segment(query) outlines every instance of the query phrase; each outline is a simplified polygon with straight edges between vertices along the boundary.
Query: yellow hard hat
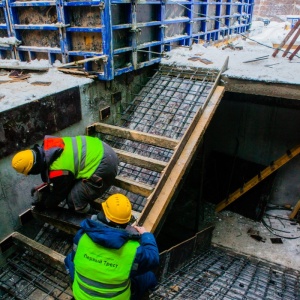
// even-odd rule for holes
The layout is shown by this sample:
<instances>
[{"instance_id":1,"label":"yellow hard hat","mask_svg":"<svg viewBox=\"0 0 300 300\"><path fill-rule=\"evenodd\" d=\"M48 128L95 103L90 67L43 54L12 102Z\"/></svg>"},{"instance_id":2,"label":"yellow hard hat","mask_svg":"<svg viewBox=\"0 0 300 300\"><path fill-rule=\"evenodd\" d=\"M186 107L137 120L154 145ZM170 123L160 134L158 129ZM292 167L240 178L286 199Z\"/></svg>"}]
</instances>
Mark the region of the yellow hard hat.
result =
<instances>
[{"instance_id":1,"label":"yellow hard hat","mask_svg":"<svg viewBox=\"0 0 300 300\"><path fill-rule=\"evenodd\" d=\"M105 201L102 204L103 211L106 217L106 218L115 223L120 224L125 224L129 222L131 218L131 214L132 206L129 200L125 195L121 194L113 194Z\"/></svg>"},{"instance_id":2,"label":"yellow hard hat","mask_svg":"<svg viewBox=\"0 0 300 300\"><path fill-rule=\"evenodd\" d=\"M13 157L12 162L12 166L16 171L25 175L28 175L34 164L35 160L34 152L31 150L25 150L19 152Z\"/></svg>"}]
</instances>

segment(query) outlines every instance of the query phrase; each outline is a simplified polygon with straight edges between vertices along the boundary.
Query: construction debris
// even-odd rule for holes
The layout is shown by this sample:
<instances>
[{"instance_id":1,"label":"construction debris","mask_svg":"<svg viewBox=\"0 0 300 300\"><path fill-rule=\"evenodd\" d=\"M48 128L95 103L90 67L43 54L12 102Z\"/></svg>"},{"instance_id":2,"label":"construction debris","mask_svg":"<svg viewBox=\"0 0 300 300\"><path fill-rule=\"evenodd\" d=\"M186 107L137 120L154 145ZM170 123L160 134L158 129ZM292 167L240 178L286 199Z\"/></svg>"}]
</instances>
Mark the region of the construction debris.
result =
<instances>
[{"instance_id":1,"label":"construction debris","mask_svg":"<svg viewBox=\"0 0 300 300\"><path fill-rule=\"evenodd\" d=\"M81 75L85 76L89 78L97 78L96 72L88 71L84 71L86 70L75 68L77 69L71 69L65 68L67 69L61 68L57 68L57 70L62 72L65 73L75 75Z\"/></svg>"},{"instance_id":2,"label":"construction debris","mask_svg":"<svg viewBox=\"0 0 300 300\"><path fill-rule=\"evenodd\" d=\"M283 242L281 238L270 238L270 239L273 244L283 244Z\"/></svg>"},{"instance_id":3,"label":"construction debris","mask_svg":"<svg viewBox=\"0 0 300 300\"><path fill-rule=\"evenodd\" d=\"M267 55L264 56L255 58L255 59L242 62L245 63L254 62L262 60L268 59L269 56Z\"/></svg>"},{"instance_id":4,"label":"construction debris","mask_svg":"<svg viewBox=\"0 0 300 300\"><path fill-rule=\"evenodd\" d=\"M207 59L198 57L192 57L187 60L195 61L199 61L207 65L208 64L213 64L213 62Z\"/></svg>"},{"instance_id":5,"label":"construction debris","mask_svg":"<svg viewBox=\"0 0 300 300\"><path fill-rule=\"evenodd\" d=\"M300 34L300 20L298 20L298 21L286 36L283 40L279 46L274 52L272 55L273 57L277 57L276 56L281 49L283 48L290 38L294 35L294 36L286 48L286 49L283 54L282 57L285 57L296 41ZM289 60L292 60L295 55L297 54L300 49L300 44L293 53L289 56Z\"/></svg>"},{"instance_id":6,"label":"construction debris","mask_svg":"<svg viewBox=\"0 0 300 300\"><path fill-rule=\"evenodd\" d=\"M10 76L8 77L12 79L7 81L8 82L17 81L21 81L29 78L32 76L29 74L23 74L23 72L20 72L16 70L14 70L10 72L8 76Z\"/></svg>"},{"instance_id":7,"label":"construction debris","mask_svg":"<svg viewBox=\"0 0 300 300\"><path fill-rule=\"evenodd\" d=\"M69 63L61 65L59 68L63 68L76 65L75 66L83 64L87 62L96 61L102 59L104 62L107 61L107 55L100 55L102 56L97 56L90 58L85 59L77 61L76 61Z\"/></svg>"},{"instance_id":8,"label":"construction debris","mask_svg":"<svg viewBox=\"0 0 300 300\"><path fill-rule=\"evenodd\" d=\"M36 82L31 82L32 85L47 86L51 85L51 82L46 82L38 81L34 81Z\"/></svg>"},{"instance_id":9,"label":"construction debris","mask_svg":"<svg viewBox=\"0 0 300 300\"><path fill-rule=\"evenodd\" d=\"M228 48L232 50L243 50L243 46L236 46L231 43L227 44L226 46L222 47L222 50L224 50Z\"/></svg>"},{"instance_id":10,"label":"construction debris","mask_svg":"<svg viewBox=\"0 0 300 300\"><path fill-rule=\"evenodd\" d=\"M261 237L259 231L255 230L254 231L251 227L247 232L249 236L256 240L260 242L265 242L266 240L265 238Z\"/></svg>"}]
</instances>

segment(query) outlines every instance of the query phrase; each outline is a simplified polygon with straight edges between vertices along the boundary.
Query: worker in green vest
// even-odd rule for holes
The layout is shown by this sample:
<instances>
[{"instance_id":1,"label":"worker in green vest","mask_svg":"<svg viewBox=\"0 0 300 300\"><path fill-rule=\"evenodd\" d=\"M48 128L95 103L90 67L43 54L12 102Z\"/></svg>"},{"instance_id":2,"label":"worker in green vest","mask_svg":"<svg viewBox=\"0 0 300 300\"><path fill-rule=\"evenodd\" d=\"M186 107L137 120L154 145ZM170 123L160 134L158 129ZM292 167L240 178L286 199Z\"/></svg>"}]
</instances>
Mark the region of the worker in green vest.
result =
<instances>
[{"instance_id":1,"label":"worker in green vest","mask_svg":"<svg viewBox=\"0 0 300 300\"><path fill-rule=\"evenodd\" d=\"M159 261L159 254L156 242L152 233L146 232L145 227L131 226L128 225L131 219L132 206L128 198L122 194L112 194L107 200L102 203L102 209L97 215L93 215L91 219L85 219L81 224L80 229L74 237L74 243L72 252L65 257L65 265L71 279L74 298L77 300L107 299L120 300L132 299L130 300L141 300L144 294L149 290L154 289L157 283L155 275L151 270L158 267Z\"/></svg>"},{"instance_id":2,"label":"worker in green vest","mask_svg":"<svg viewBox=\"0 0 300 300\"><path fill-rule=\"evenodd\" d=\"M43 182L42 184L32 189L31 194L34 198L33 204L38 208L56 208L65 198L69 208L81 213L91 213L95 211L92 206L94 200L99 197L112 185L117 174L119 161L117 156L113 149L106 143L95 137L84 136L68 137L63 137L45 136L43 142L42 146L36 145L32 148L18 152L12 159L12 166L16 171L25 175L35 175L40 174Z\"/></svg>"}]
</instances>

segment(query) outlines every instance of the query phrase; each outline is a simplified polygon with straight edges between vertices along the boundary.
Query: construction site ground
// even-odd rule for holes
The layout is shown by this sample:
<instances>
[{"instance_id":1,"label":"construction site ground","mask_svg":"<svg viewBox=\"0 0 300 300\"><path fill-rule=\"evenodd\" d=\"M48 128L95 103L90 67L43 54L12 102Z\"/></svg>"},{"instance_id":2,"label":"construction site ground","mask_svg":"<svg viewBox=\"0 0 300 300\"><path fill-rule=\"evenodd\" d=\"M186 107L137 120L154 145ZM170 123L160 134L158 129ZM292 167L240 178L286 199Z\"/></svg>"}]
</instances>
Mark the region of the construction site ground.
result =
<instances>
[{"instance_id":1,"label":"construction site ground","mask_svg":"<svg viewBox=\"0 0 300 300\"><path fill-rule=\"evenodd\" d=\"M203 229L208 223L215 226L212 236L212 247L198 257L190 257L187 264L160 282L157 290L149 296L152 299L270 299L299 300L299 266L300 238L299 223L288 219L289 210L280 208L287 203L278 203L266 211L262 221L254 221L226 209L219 213L215 213L213 204L205 203ZM35 256L29 251L24 250L12 253L0 270L0 278L1 286L0 299L61 299L68 300L72 298L68 277L64 270L55 269L46 261L36 260ZM248 73L241 76L245 79L252 79L255 73L255 80L285 82L295 85L299 84L299 77L295 67L299 65L299 57L295 57L291 63L279 56L271 58L272 50L268 52L270 63L265 60L256 60L251 66L243 61L234 58L238 53L243 55L242 50L228 48L224 50L195 45L189 50L183 47L174 52L163 63L172 65L176 61L178 66L187 65L182 58L198 57L204 55L197 51L207 51L205 58L217 61L220 57L224 63L228 50L233 57L229 62L229 69L226 73L232 76L241 77L238 71L234 74L235 61L240 64L243 73L247 67ZM33 83L38 79L33 76L26 81L2 83L3 88L0 93L1 105L6 109L38 98L42 89L36 89ZM37 234L30 237L65 256L72 248L72 235L67 235L52 226L45 225ZM247 56L247 60L258 58L265 47L260 47L258 52L253 52L251 57ZM56 70L49 70L50 78L45 78L44 82L52 82L52 78L59 74ZM188 63L198 68L201 61L189 60ZM43 93L50 93L54 85L43 87ZM285 71L280 73L285 76L275 79L274 76L284 67ZM73 82L67 83L77 85L82 80L77 78ZM63 86L66 81L61 80L55 87ZM214 65L206 65L205 68L214 68ZM75 78L69 75L62 78ZM241 45L245 46L244 41L240 40ZM214 52L214 58L208 57ZM83 83L91 80L82 79ZM285 68L288 62L290 69ZM219 56L215 51L222 52ZM14 98L13 92L19 97ZM4 77L9 75L5 72ZM22 86L22 92L19 91Z\"/></svg>"}]
</instances>

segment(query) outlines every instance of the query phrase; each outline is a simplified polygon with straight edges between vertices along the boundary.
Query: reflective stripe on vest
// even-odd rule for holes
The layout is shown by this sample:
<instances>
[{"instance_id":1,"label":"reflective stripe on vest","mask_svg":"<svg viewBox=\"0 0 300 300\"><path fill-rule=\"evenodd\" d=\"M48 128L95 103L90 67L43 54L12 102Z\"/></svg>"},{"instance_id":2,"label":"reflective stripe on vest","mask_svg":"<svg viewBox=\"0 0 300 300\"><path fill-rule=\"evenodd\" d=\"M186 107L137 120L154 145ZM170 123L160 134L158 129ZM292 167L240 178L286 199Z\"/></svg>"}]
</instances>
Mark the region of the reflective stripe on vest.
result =
<instances>
[{"instance_id":1,"label":"reflective stripe on vest","mask_svg":"<svg viewBox=\"0 0 300 300\"><path fill-rule=\"evenodd\" d=\"M89 285L90 287L100 289L108 289L112 290L116 288L124 287L124 289L116 292L107 292L103 293L99 292L94 289L87 288L81 284L79 282L78 284L81 289L87 294L94 297L109 298L113 298L118 296L124 293L130 286L130 281L129 279L124 282L125 283L117 284L107 284L94 281L85 277L81 275L77 272L78 277L82 280L81 281Z\"/></svg>"},{"instance_id":2,"label":"reflective stripe on vest","mask_svg":"<svg viewBox=\"0 0 300 300\"><path fill-rule=\"evenodd\" d=\"M89 285L97 288L103 288L107 289L118 288L127 287L129 283L129 279L128 279L121 283L117 284L113 284L101 283L97 281L92 280L77 273L81 281Z\"/></svg>"},{"instance_id":3,"label":"reflective stripe on vest","mask_svg":"<svg viewBox=\"0 0 300 300\"><path fill-rule=\"evenodd\" d=\"M111 299L116 297L119 296L124 293L125 290L127 290L127 288L121 291L113 293L102 293L98 292L88 289L83 286L79 284L80 288L87 294L92 297L107 298Z\"/></svg>"},{"instance_id":4,"label":"reflective stripe on vest","mask_svg":"<svg viewBox=\"0 0 300 300\"><path fill-rule=\"evenodd\" d=\"M101 140L97 138L85 136L79 136L75 137L64 137L63 140L65 144L64 150L60 156L51 164L50 169L51 171L58 170L67 170L72 172L77 179L82 178L90 178L95 171L97 167L100 163L102 159L104 152L104 148Z\"/></svg>"},{"instance_id":5,"label":"reflective stripe on vest","mask_svg":"<svg viewBox=\"0 0 300 300\"><path fill-rule=\"evenodd\" d=\"M86 158L87 145L86 138L85 136L80 136L81 142L81 155L80 164L79 163L79 156L78 149L79 149L76 137L72 137L72 142L74 157L74 165L75 177L77 177L79 170L83 170L85 168ZM80 165L80 169L79 166L79 164Z\"/></svg>"},{"instance_id":6,"label":"reflective stripe on vest","mask_svg":"<svg viewBox=\"0 0 300 300\"><path fill-rule=\"evenodd\" d=\"M72 287L75 299L106 299L108 298L118 300L130 299L130 283L129 276L139 243L136 241L129 240L119 249L111 249L105 248L93 242L87 234L83 234L79 241L74 259L75 270L73 286Z\"/></svg>"},{"instance_id":7,"label":"reflective stripe on vest","mask_svg":"<svg viewBox=\"0 0 300 300\"><path fill-rule=\"evenodd\" d=\"M50 171L49 174L49 178L51 179L56 177L65 176L69 174L69 172L64 170L53 170L55 171Z\"/></svg>"}]
</instances>

